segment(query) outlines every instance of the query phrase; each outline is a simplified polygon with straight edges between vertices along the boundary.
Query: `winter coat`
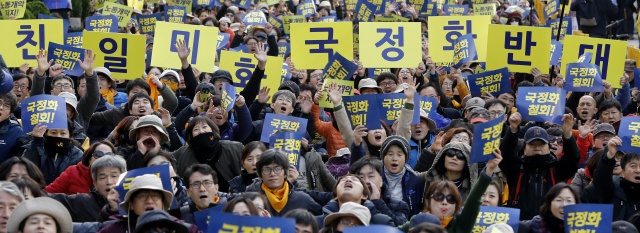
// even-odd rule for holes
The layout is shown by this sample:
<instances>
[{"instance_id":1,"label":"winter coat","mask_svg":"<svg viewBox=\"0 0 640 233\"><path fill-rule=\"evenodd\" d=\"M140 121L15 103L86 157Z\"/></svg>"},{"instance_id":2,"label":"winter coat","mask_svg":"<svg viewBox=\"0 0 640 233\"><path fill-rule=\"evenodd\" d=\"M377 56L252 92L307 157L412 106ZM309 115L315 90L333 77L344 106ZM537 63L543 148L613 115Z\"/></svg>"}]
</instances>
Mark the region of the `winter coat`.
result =
<instances>
[{"instance_id":1,"label":"winter coat","mask_svg":"<svg viewBox=\"0 0 640 233\"><path fill-rule=\"evenodd\" d=\"M592 182L592 178L586 174L585 173L586 169L581 168L577 171L570 184L578 194L578 196L580 196L583 190Z\"/></svg>"},{"instance_id":2,"label":"winter coat","mask_svg":"<svg viewBox=\"0 0 640 233\"><path fill-rule=\"evenodd\" d=\"M242 170L240 175L235 177L231 180L229 182L229 193L243 193L246 191L246 187L254 182L254 181L259 180L257 173L252 173L250 174L245 171L247 170Z\"/></svg>"},{"instance_id":3,"label":"winter coat","mask_svg":"<svg viewBox=\"0 0 640 233\"><path fill-rule=\"evenodd\" d=\"M194 213L195 212L199 211L194 203L190 200L188 204L188 205L180 207L181 219L182 220L186 223L192 224L196 224ZM227 199L223 197L220 197L217 203L211 203L209 204L209 208L211 208L222 205L223 206L227 204Z\"/></svg>"},{"instance_id":4,"label":"winter coat","mask_svg":"<svg viewBox=\"0 0 640 233\"><path fill-rule=\"evenodd\" d=\"M630 197L631 193L626 193L623 187L624 186L632 185L633 181L628 181L621 177L615 176L611 176L616 164L615 158L607 158L608 148L605 148L605 154L595 170L593 177L593 185L596 190L601 190L603 191L594 192L595 199L593 203L604 204L613 204L613 221L626 220L636 213L640 207L640 199L636 193L634 198ZM637 187L630 186L629 190L637 189Z\"/></svg>"},{"instance_id":5,"label":"winter coat","mask_svg":"<svg viewBox=\"0 0 640 233\"><path fill-rule=\"evenodd\" d=\"M221 126L219 126L221 140L228 140L241 142L245 140L251 133L253 129L252 121L250 116L249 111L246 105L242 107L234 106L236 119L236 122L232 123L228 121ZM186 128L185 125L196 112L191 106L187 106L179 113L175 120L177 132L181 133Z\"/></svg>"},{"instance_id":6,"label":"winter coat","mask_svg":"<svg viewBox=\"0 0 640 233\"><path fill-rule=\"evenodd\" d=\"M214 164L208 164L221 173L222 177L227 181L229 181L240 174L242 165L241 162L241 153L243 149L243 145L241 143L233 141L220 140L221 151L217 152L222 154ZM196 157L195 151L187 145L172 153L178 165L176 169L179 176L183 177L187 168L193 164L199 163Z\"/></svg>"},{"instance_id":7,"label":"winter coat","mask_svg":"<svg viewBox=\"0 0 640 233\"><path fill-rule=\"evenodd\" d=\"M347 144L342 140L342 136L339 130L333 127L333 122L325 122L321 121L319 117L321 109L318 105L314 104L311 109L311 114L313 115L315 127L316 132L317 132L325 138L327 143L326 144L327 150L329 154L329 157L334 157L338 149L345 148ZM348 117L343 119L336 119L336 121L345 121L349 122ZM343 115L337 115L338 117Z\"/></svg>"},{"instance_id":8,"label":"winter coat","mask_svg":"<svg viewBox=\"0 0 640 233\"><path fill-rule=\"evenodd\" d=\"M87 136L89 137L90 141L91 144L96 143L94 142L100 141L107 137L111 132L113 129L109 127L104 126L100 127L94 126L93 127L89 127L87 130ZM114 108L114 106L108 103L106 99L104 97L100 96L100 100L94 112L101 112ZM77 93L76 96L78 96Z\"/></svg>"},{"instance_id":9,"label":"winter coat","mask_svg":"<svg viewBox=\"0 0 640 233\"><path fill-rule=\"evenodd\" d=\"M269 202L268 205L272 211L271 215L279 218L291 210L296 209L305 209L309 211L314 215L318 215L322 214L322 207L316 202L307 194L303 192L294 190L294 186L291 182L287 181L286 185L289 185L289 190L287 203L281 211L277 212ZM261 189L262 182L261 180L252 184L247 187L246 192L257 192L264 195L266 193Z\"/></svg>"},{"instance_id":10,"label":"winter coat","mask_svg":"<svg viewBox=\"0 0 640 233\"><path fill-rule=\"evenodd\" d=\"M68 195L61 193L53 194L49 192L48 196L58 201L65 206L71 215L73 222L96 222L99 214L102 208L108 204L107 198L100 194L96 189L92 187L90 193L81 193L72 195Z\"/></svg>"},{"instance_id":11,"label":"winter coat","mask_svg":"<svg viewBox=\"0 0 640 233\"><path fill-rule=\"evenodd\" d=\"M101 229L98 233L131 233L135 231L137 223L137 219L129 219L133 217L126 218L120 215L115 215L110 217L111 220L116 220L116 222L112 223ZM184 221L180 220L173 216L171 216L171 219L176 222L186 225L188 228L190 233L201 233L198 228L195 224L189 224Z\"/></svg>"},{"instance_id":12,"label":"winter coat","mask_svg":"<svg viewBox=\"0 0 640 233\"><path fill-rule=\"evenodd\" d=\"M90 168L82 164L82 160L75 165L71 166L64 171L54 182L48 185L44 190L49 193L64 193L70 195L81 193L89 193L93 184L93 181Z\"/></svg>"},{"instance_id":13,"label":"winter coat","mask_svg":"<svg viewBox=\"0 0 640 233\"><path fill-rule=\"evenodd\" d=\"M310 149L312 150L302 155L305 161L306 175L305 173L308 186L307 189L321 192L326 191L332 190L336 183L336 180L322 160L320 152L315 151L315 149Z\"/></svg>"},{"instance_id":14,"label":"winter coat","mask_svg":"<svg viewBox=\"0 0 640 233\"><path fill-rule=\"evenodd\" d=\"M380 199L374 200L372 201L376 208L380 213L391 217L396 226L401 225L408 221L409 210L409 206L404 201L392 198L391 193L386 184L383 183L383 185L381 188L381 195Z\"/></svg>"},{"instance_id":15,"label":"winter coat","mask_svg":"<svg viewBox=\"0 0 640 233\"><path fill-rule=\"evenodd\" d=\"M572 136L568 139L563 136L564 146L564 155L559 159L552 154L528 156L520 158L516 149L518 142L517 135L510 130L508 130L501 144L501 148L503 159L499 166L504 173L509 187L509 196L508 207L517 208L521 209L520 220L526 220L531 219L540 212L539 210L549 189L557 183L566 181L572 178L578 169L578 164L580 157L580 152L577 146L576 139ZM520 187L519 191L516 187Z\"/></svg>"},{"instance_id":16,"label":"winter coat","mask_svg":"<svg viewBox=\"0 0 640 233\"><path fill-rule=\"evenodd\" d=\"M424 192L426 193L426 189L435 182L443 180L448 181L454 181L449 179L446 172L443 174L439 173L436 168L440 160L442 160L446 158L445 152L450 149L454 149L462 152L462 153L466 158L465 164L469 173L467 174L462 174L463 179L461 184L458 188L463 201L465 201L472 187L476 182L478 178L478 163L471 164L468 162L471 151L471 148L467 144L458 142L451 142L446 144L436 157L432 166L427 172L419 173L420 178L425 182L425 188Z\"/></svg>"},{"instance_id":17,"label":"winter coat","mask_svg":"<svg viewBox=\"0 0 640 233\"><path fill-rule=\"evenodd\" d=\"M26 148L23 156L33 162L36 166L40 168L44 176L46 184L50 184L56 179L69 167L81 161L83 154L81 150L76 147L72 147L66 154L62 155L49 155L44 146L44 138L40 137L35 137L31 144L23 146ZM54 169L52 170L45 166L45 162L50 156L53 161Z\"/></svg>"},{"instance_id":18,"label":"winter coat","mask_svg":"<svg viewBox=\"0 0 640 233\"><path fill-rule=\"evenodd\" d=\"M368 224L384 225L395 226L395 225L391 218L378 212L375 205L369 200L365 200L361 205L368 208L370 212L371 216L370 223ZM340 208L339 204L336 200L332 200L326 205L322 208L323 214L323 218L333 213L339 212ZM373 217L375 216L381 216L379 217ZM323 220L320 225L324 222Z\"/></svg>"},{"instance_id":19,"label":"winter coat","mask_svg":"<svg viewBox=\"0 0 640 233\"><path fill-rule=\"evenodd\" d=\"M20 138L25 135L22 128L18 122L9 119L5 119L7 120L0 122L0 150L4 152L0 156L0 163L5 161L12 156L17 155L18 151L20 151L20 147L22 144Z\"/></svg>"}]
</instances>

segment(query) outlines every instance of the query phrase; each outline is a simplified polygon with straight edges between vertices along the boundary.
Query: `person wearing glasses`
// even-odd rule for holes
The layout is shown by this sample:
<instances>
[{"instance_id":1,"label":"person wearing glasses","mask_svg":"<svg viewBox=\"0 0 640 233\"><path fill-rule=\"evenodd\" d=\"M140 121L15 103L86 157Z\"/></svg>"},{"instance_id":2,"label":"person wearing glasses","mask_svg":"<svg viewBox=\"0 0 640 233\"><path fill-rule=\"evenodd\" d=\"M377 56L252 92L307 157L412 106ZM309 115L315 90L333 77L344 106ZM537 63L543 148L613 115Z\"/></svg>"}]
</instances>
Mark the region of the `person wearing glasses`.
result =
<instances>
[{"instance_id":1,"label":"person wearing glasses","mask_svg":"<svg viewBox=\"0 0 640 233\"><path fill-rule=\"evenodd\" d=\"M186 206L190 200L184 185L181 178L176 174L177 163L170 153L165 151L160 151L156 153L155 152L149 153L145 156L142 162L146 167L149 167L169 164L169 173L171 180L172 190L176 200L178 206Z\"/></svg>"},{"instance_id":2,"label":"person wearing glasses","mask_svg":"<svg viewBox=\"0 0 640 233\"><path fill-rule=\"evenodd\" d=\"M392 73L388 72L382 72L376 79L376 81L378 85L383 91L383 93L387 94L392 93L397 89L398 82L398 78Z\"/></svg>"},{"instance_id":3,"label":"person wearing glasses","mask_svg":"<svg viewBox=\"0 0 640 233\"><path fill-rule=\"evenodd\" d=\"M63 204L69 212L74 222L96 222L101 211L108 203L107 197L109 193L118 182L119 176L127 171L126 166L126 161L119 155L108 154L101 157L93 162L91 166L91 191L87 193L81 193L70 195L63 193L50 193L47 195Z\"/></svg>"},{"instance_id":4,"label":"person wearing glasses","mask_svg":"<svg viewBox=\"0 0 640 233\"><path fill-rule=\"evenodd\" d=\"M219 189L217 173L207 164L194 164L185 171L185 180L187 184L187 193L190 198L190 201L187 206L182 206L180 209L182 219L187 223L196 224L196 221L193 213L202 210L222 205L226 205L228 199L219 197L217 195Z\"/></svg>"},{"instance_id":5,"label":"person wearing glasses","mask_svg":"<svg viewBox=\"0 0 640 233\"><path fill-rule=\"evenodd\" d=\"M16 97L19 104L20 104L22 100L28 97L30 92L32 83L32 79L28 76L26 74L18 73L20 74L13 75L13 88L10 92L14 94ZM15 118L21 119L21 107L19 106L13 112L13 114L17 117Z\"/></svg>"},{"instance_id":6,"label":"person wearing glasses","mask_svg":"<svg viewBox=\"0 0 640 233\"><path fill-rule=\"evenodd\" d=\"M21 156L21 148L22 144L21 139L25 134L19 122L11 119L12 112L13 112L20 106L16 97L11 91L4 94L0 94L0 143L1 141L0 148L4 153L0 153L0 161L5 161L12 156Z\"/></svg>"},{"instance_id":7,"label":"person wearing glasses","mask_svg":"<svg viewBox=\"0 0 640 233\"><path fill-rule=\"evenodd\" d=\"M478 179L478 163L471 164L468 162L471 151L471 147L466 143L456 142L452 141L444 146L439 152L435 158L432 166L427 172L417 173L425 182L425 186L428 186L440 180L450 181L454 183L460 194L462 201L466 200L472 187Z\"/></svg>"},{"instance_id":8,"label":"person wearing glasses","mask_svg":"<svg viewBox=\"0 0 640 233\"><path fill-rule=\"evenodd\" d=\"M90 146L84 153L81 161L76 165L71 166L62 173L54 182L47 186L44 190L49 193L66 193L67 195L71 195L79 193L88 193L90 192L93 180L92 180L90 167L96 160L106 155L114 155L116 149L109 141L100 141Z\"/></svg>"},{"instance_id":9,"label":"person wearing glasses","mask_svg":"<svg viewBox=\"0 0 640 233\"><path fill-rule=\"evenodd\" d=\"M451 142L460 142L471 146L473 138L473 133L467 128L460 127L449 129L446 133L442 131L438 134L431 145L423 150L423 155L419 158L414 170L418 172L422 172L426 171L430 169L438 152L442 150L443 146L448 144Z\"/></svg>"},{"instance_id":10,"label":"person wearing glasses","mask_svg":"<svg viewBox=\"0 0 640 233\"><path fill-rule=\"evenodd\" d=\"M257 162L257 172L260 179L247 187L246 192L258 192L267 196L269 203L267 204L272 212L272 216L280 217L291 210L300 208L309 210L315 215L322 215L322 207L317 203L307 194L303 192L294 190L294 186L287 178L289 174L289 161L287 157L283 152L270 149L260 155Z\"/></svg>"},{"instance_id":11,"label":"person wearing glasses","mask_svg":"<svg viewBox=\"0 0 640 233\"><path fill-rule=\"evenodd\" d=\"M339 211L331 214L326 217L323 222L324 228L319 232L324 233L342 233L344 229L362 226L368 226L371 218L370 210L366 207L356 203L352 202L347 202L341 206Z\"/></svg>"}]
</instances>

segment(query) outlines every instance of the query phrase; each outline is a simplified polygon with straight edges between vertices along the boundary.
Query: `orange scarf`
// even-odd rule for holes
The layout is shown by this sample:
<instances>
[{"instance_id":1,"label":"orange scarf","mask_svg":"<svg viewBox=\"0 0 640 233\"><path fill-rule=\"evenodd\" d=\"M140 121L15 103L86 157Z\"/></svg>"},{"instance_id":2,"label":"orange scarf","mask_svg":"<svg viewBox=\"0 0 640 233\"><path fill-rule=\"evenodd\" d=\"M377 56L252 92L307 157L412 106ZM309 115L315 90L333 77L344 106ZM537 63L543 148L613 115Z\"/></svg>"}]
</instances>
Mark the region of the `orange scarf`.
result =
<instances>
[{"instance_id":1,"label":"orange scarf","mask_svg":"<svg viewBox=\"0 0 640 233\"><path fill-rule=\"evenodd\" d=\"M214 202L212 203L218 203L219 199L219 198L217 195L214 199ZM200 208L196 205L195 205L197 210L202 211L200 210L205 210Z\"/></svg>"},{"instance_id":2,"label":"orange scarf","mask_svg":"<svg viewBox=\"0 0 640 233\"><path fill-rule=\"evenodd\" d=\"M267 197L271 205L278 213L282 211L282 210L286 205L288 200L288 196L289 188L287 183L284 184L284 188L281 189L277 191L274 191L265 186L264 183L261 186L262 190L265 191Z\"/></svg>"},{"instance_id":3,"label":"orange scarf","mask_svg":"<svg viewBox=\"0 0 640 233\"><path fill-rule=\"evenodd\" d=\"M450 222L453 218L453 216L449 217L444 217L444 218L436 216L440 221L441 223L443 228L447 228L446 227ZM427 213L431 213L429 210Z\"/></svg>"},{"instance_id":4,"label":"orange scarf","mask_svg":"<svg viewBox=\"0 0 640 233\"><path fill-rule=\"evenodd\" d=\"M109 88L111 89L105 90L101 90L100 92L101 94L107 101L109 103L112 105L114 105L114 98L117 94L117 92L113 89Z\"/></svg>"},{"instance_id":5,"label":"orange scarf","mask_svg":"<svg viewBox=\"0 0 640 233\"><path fill-rule=\"evenodd\" d=\"M150 97L152 98L155 104L154 103L153 109L156 110L158 109L159 104L158 100L158 96L159 92L158 93L157 87L151 80L151 78L155 75L149 75L147 79L147 83L150 85L151 89Z\"/></svg>"}]
</instances>

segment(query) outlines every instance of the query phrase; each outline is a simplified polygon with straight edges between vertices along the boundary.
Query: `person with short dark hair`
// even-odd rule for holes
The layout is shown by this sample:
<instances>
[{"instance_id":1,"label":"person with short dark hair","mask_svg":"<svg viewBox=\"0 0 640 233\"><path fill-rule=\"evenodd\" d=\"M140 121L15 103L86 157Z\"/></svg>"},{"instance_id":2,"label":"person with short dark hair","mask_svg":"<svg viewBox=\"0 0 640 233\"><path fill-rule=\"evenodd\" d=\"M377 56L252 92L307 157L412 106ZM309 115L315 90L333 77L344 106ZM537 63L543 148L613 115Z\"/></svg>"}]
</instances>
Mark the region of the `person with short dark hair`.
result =
<instances>
[{"instance_id":1,"label":"person with short dark hair","mask_svg":"<svg viewBox=\"0 0 640 233\"><path fill-rule=\"evenodd\" d=\"M296 221L296 231L294 232L301 233L318 233L318 227L319 229L318 223L314 215L308 211L303 209L295 209L286 213L283 217L286 218L294 218Z\"/></svg>"},{"instance_id":2,"label":"person with short dark hair","mask_svg":"<svg viewBox=\"0 0 640 233\"><path fill-rule=\"evenodd\" d=\"M0 161L4 161L10 157L14 155L19 156L19 149L22 145L22 142L20 140L25 134L19 122L11 120L11 116L12 112L16 109L18 105L18 101L16 97L13 93L9 92L4 94L0 94L0 142L4 142L2 147L4 152L0 157Z\"/></svg>"},{"instance_id":3,"label":"person with short dark hair","mask_svg":"<svg viewBox=\"0 0 640 233\"><path fill-rule=\"evenodd\" d=\"M241 160L243 168L240 175L235 177L229 181L229 193L241 193L245 192L247 186L253 183L254 180L258 178L256 163L260 155L267 150L263 142L257 141L253 141L244 146L241 155Z\"/></svg>"},{"instance_id":4,"label":"person with short dark hair","mask_svg":"<svg viewBox=\"0 0 640 233\"><path fill-rule=\"evenodd\" d=\"M11 93L15 95L18 102L19 104L24 99L28 97L31 89L32 83L32 79L28 76L26 74L20 73L18 74L13 75L13 89L11 89ZM21 108L18 104L18 106L13 112L14 116L19 119L21 119Z\"/></svg>"},{"instance_id":5,"label":"person with short dark hair","mask_svg":"<svg viewBox=\"0 0 640 233\"><path fill-rule=\"evenodd\" d=\"M191 200L188 205L180 208L181 214L181 219L190 224L196 224L194 213L195 212L220 205L226 205L227 201L225 197L221 198L216 195L219 189L218 181L218 177L215 171L207 164L194 164L186 170L184 175L187 186L187 192Z\"/></svg>"},{"instance_id":6,"label":"person with short dark hair","mask_svg":"<svg viewBox=\"0 0 640 233\"><path fill-rule=\"evenodd\" d=\"M601 123L604 123L613 124L620 121L623 115L622 110L623 107L621 105L617 100L613 99L607 99L600 104L598 110L599 108L599 115L600 115L599 119Z\"/></svg>"},{"instance_id":7,"label":"person with short dark hair","mask_svg":"<svg viewBox=\"0 0 640 233\"><path fill-rule=\"evenodd\" d=\"M376 79L378 86L382 89L384 94L387 94L392 93L395 91L398 84L398 80L396 76L392 73L388 72L382 72Z\"/></svg>"},{"instance_id":8,"label":"person with short dark hair","mask_svg":"<svg viewBox=\"0 0 640 233\"><path fill-rule=\"evenodd\" d=\"M369 200L371 196L369 185L365 181L354 174L347 174L347 175L340 177L334 187L332 192L334 199L328 202L323 208L324 215L338 213L343 206L347 203L355 203L363 206L369 209L371 218L370 221L364 224L375 224L395 226L396 225L392 217L385 214L380 213L377 209L376 205ZM375 198L380 198L380 192L376 186L374 191L376 196Z\"/></svg>"},{"instance_id":9,"label":"person with short dark hair","mask_svg":"<svg viewBox=\"0 0 640 233\"><path fill-rule=\"evenodd\" d=\"M540 210L539 215L535 216L529 221L523 221L530 226L530 232L540 232L542 228L546 228L549 233L560 233L565 232L564 223L563 207L580 203L580 201L575 190L569 185L563 182L562 182L555 185L547 192Z\"/></svg>"}]
</instances>

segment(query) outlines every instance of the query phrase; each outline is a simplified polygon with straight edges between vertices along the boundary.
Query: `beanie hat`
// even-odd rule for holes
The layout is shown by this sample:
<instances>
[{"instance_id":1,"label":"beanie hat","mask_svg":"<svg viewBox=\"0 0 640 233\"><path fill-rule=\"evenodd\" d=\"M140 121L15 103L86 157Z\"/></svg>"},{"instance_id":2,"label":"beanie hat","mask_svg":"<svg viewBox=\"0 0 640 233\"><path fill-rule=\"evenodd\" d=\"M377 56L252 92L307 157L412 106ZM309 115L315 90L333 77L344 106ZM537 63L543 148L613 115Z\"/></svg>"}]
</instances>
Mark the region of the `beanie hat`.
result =
<instances>
[{"instance_id":1,"label":"beanie hat","mask_svg":"<svg viewBox=\"0 0 640 233\"><path fill-rule=\"evenodd\" d=\"M410 153L410 149L409 142L403 137L397 135L394 135L387 137L387 139L382 143L380 151L381 153L381 159L382 157L383 159L386 154L390 147L390 146L395 145L401 148L403 151L405 155L405 163L409 161Z\"/></svg>"},{"instance_id":2,"label":"beanie hat","mask_svg":"<svg viewBox=\"0 0 640 233\"><path fill-rule=\"evenodd\" d=\"M295 94L296 98L299 96L300 92L299 86L294 82L289 80L284 82L283 82L278 89L278 90L282 90L284 89L289 90L293 93Z\"/></svg>"},{"instance_id":3,"label":"beanie hat","mask_svg":"<svg viewBox=\"0 0 640 233\"><path fill-rule=\"evenodd\" d=\"M229 71L223 69L219 69L213 73L212 76L211 82L215 82L213 81L217 78L223 78L227 79L232 85L234 83L231 75Z\"/></svg>"}]
</instances>

